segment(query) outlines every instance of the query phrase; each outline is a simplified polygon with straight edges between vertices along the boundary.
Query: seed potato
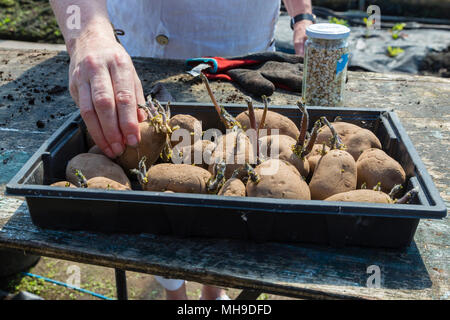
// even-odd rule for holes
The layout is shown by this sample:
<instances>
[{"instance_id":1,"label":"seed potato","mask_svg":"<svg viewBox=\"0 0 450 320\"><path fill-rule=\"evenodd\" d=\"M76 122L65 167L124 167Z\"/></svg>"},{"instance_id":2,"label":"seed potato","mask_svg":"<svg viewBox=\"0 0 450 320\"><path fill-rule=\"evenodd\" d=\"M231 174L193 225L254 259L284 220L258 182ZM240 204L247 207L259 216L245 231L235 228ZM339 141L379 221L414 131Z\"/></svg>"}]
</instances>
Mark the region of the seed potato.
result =
<instances>
[{"instance_id":1,"label":"seed potato","mask_svg":"<svg viewBox=\"0 0 450 320\"><path fill-rule=\"evenodd\" d=\"M376 191L369 189L357 189L359 190L354 190L346 192L336 194L332 196L325 199L325 201L334 201L355 202L379 203L391 204L393 201L389 196L389 195L381 191Z\"/></svg>"},{"instance_id":2,"label":"seed potato","mask_svg":"<svg viewBox=\"0 0 450 320\"><path fill-rule=\"evenodd\" d=\"M259 182L255 182L249 179L246 187L247 195L250 197L277 198L311 200L311 194L308 186L301 176L297 169L289 163L285 161L277 159L272 159L262 163L255 168L255 171L260 178Z\"/></svg>"},{"instance_id":3,"label":"seed potato","mask_svg":"<svg viewBox=\"0 0 450 320\"><path fill-rule=\"evenodd\" d=\"M374 133L369 130L365 129L353 124L344 122L333 122L332 124L341 138L346 147L346 151L350 153L356 161L363 152L368 149L375 148L382 149L381 143ZM332 136L330 129L327 127L323 127L320 131L316 140L316 144L321 144L325 142L327 146L331 146L330 144L330 140Z\"/></svg>"},{"instance_id":4,"label":"seed potato","mask_svg":"<svg viewBox=\"0 0 450 320\"><path fill-rule=\"evenodd\" d=\"M195 140L194 132L198 132L200 135L202 132L202 126L200 121L199 121L194 117L190 115L184 114L177 114L170 119L169 124L170 127L173 128L177 126L181 129L188 130L191 134L191 140L189 144L194 144ZM176 146L177 144L181 142L183 138L180 137L178 141L171 140L171 143L172 147Z\"/></svg>"},{"instance_id":5,"label":"seed potato","mask_svg":"<svg viewBox=\"0 0 450 320\"><path fill-rule=\"evenodd\" d=\"M66 170L66 180L78 186L79 180L75 173L75 170L80 170L88 180L95 177L104 177L115 181L130 188L130 181L122 168L107 157L103 155L88 153L83 153L76 156L69 161Z\"/></svg>"},{"instance_id":6,"label":"seed potato","mask_svg":"<svg viewBox=\"0 0 450 320\"><path fill-rule=\"evenodd\" d=\"M319 144L315 144L313 147L312 151L306 156L307 161L308 159L309 167L309 175L312 176L314 172L318 162L322 156L323 149L323 145ZM326 153L331 150L330 149L329 147L325 145L325 153Z\"/></svg>"},{"instance_id":7,"label":"seed potato","mask_svg":"<svg viewBox=\"0 0 450 320\"><path fill-rule=\"evenodd\" d=\"M141 159L145 156L146 158L146 166L149 167L157 161L164 147L166 140L166 134L162 132L158 133L155 128L148 122L143 122L139 124L141 136L141 140L137 147L127 146L125 152L121 156L116 159L117 163L126 171L127 175L131 169L137 168Z\"/></svg>"},{"instance_id":8,"label":"seed potato","mask_svg":"<svg viewBox=\"0 0 450 320\"><path fill-rule=\"evenodd\" d=\"M357 169L355 160L348 152L338 149L331 150L320 159L312 177L309 185L311 192L312 200L323 200L335 194L353 190L355 190L357 185Z\"/></svg>"},{"instance_id":9,"label":"seed potato","mask_svg":"<svg viewBox=\"0 0 450 320\"><path fill-rule=\"evenodd\" d=\"M161 191L159 192L170 191L184 193L192 193L207 194L207 189L206 184L211 175L207 170L196 166L184 164L175 164L163 163L152 166L148 171L147 174L148 183L143 186L144 190L151 191Z\"/></svg>"},{"instance_id":10,"label":"seed potato","mask_svg":"<svg viewBox=\"0 0 450 320\"><path fill-rule=\"evenodd\" d=\"M87 182L87 188L92 189L117 190L131 190L130 187L126 186L108 178L104 177L95 177L90 179Z\"/></svg>"},{"instance_id":11,"label":"seed potato","mask_svg":"<svg viewBox=\"0 0 450 320\"><path fill-rule=\"evenodd\" d=\"M217 163L224 161L226 164L225 178L230 179L235 170L240 169L246 163L254 163L254 150L249 138L243 131L232 131L217 138L217 145L212 155L211 162L212 162L209 166L209 172L213 175L215 175L215 168Z\"/></svg>"},{"instance_id":12,"label":"seed potato","mask_svg":"<svg viewBox=\"0 0 450 320\"><path fill-rule=\"evenodd\" d=\"M395 185L404 184L406 180L406 175L404 170L399 163L388 155L381 149L372 148L363 152L356 163L357 164L358 182L359 188L364 182L367 184L367 188L373 188L379 181L381 184L381 190L388 193Z\"/></svg>"},{"instance_id":13,"label":"seed potato","mask_svg":"<svg viewBox=\"0 0 450 320\"><path fill-rule=\"evenodd\" d=\"M50 185L50 186L54 187L71 188L77 188L77 186L67 181L59 181L61 182L57 182Z\"/></svg>"},{"instance_id":14,"label":"seed potato","mask_svg":"<svg viewBox=\"0 0 450 320\"><path fill-rule=\"evenodd\" d=\"M218 195L226 196L245 197L246 195L246 187L243 182L239 179L235 178L230 178L232 179L227 180L220 190L219 189Z\"/></svg>"},{"instance_id":15,"label":"seed potato","mask_svg":"<svg viewBox=\"0 0 450 320\"><path fill-rule=\"evenodd\" d=\"M259 139L260 143L260 159L264 161L277 156L271 154L272 148L274 152L278 152L278 157L280 160L284 160L292 164L300 173L304 178L308 177L310 169L309 163L306 158L303 159L294 153L293 148L296 144L296 140L288 136L284 135L278 135L276 136L273 135L269 136L265 136Z\"/></svg>"},{"instance_id":16,"label":"seed potato","mask_svg":"<svg viewBox=\"0 0 450 320\"><path fill-rule=\"evenodd\" d=\"M300 134L299 130L293 121L287 117L280 114L276 112L271 111L267 111L265 125L262 129L267 129L267 135L270 135L272 129L278 129L278 135L286 135L291 137L296 140ZM245 111L240 114L235 119L240 122L244 130L251 128L250 120L249 115L249 111ZM262 109L255 110L256 126L259 127L263 114L264 110ZM262 137L264 133L264 130L260 132Z\"/></svg>"}]
</instances>

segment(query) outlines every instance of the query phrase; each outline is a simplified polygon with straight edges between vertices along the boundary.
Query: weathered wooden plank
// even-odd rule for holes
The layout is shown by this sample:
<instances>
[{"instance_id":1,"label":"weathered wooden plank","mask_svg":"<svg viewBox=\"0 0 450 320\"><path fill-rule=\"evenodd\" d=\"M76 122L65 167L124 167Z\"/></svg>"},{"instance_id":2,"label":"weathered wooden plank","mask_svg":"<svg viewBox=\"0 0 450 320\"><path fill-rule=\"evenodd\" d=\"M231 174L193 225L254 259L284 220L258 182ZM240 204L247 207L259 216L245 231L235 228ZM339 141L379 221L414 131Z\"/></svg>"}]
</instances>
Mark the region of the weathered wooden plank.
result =
<instances>
[{"instance_id":1,"label":"weathered wooden plank","mask_svg":"<svg viewBox=\"0 0 450 320\"><path fill-rule=\"evenodd\" d=\"M419 225L413 246L403 253L389 251L357 248L338 249L273 243L259 244L225 240L185 239L147 235L110 235L81 232L50 231L39 229L32 224L25 204L19 199L5 198L0 191L0 246L11 247L43 255L122 269L163 275L219 285L250 289L305 298L339 298L400 299L423 298L450 299L449 276L449 220L423 220ZM0 176L7 177L0 181L0 190L6 181L28 158L50 134L62 124L75 107L67 91L67 54L38 51L0 50L0 59L9 63L0 65ZM446 79L400 75L350 72L348 87L345 97L347 105L353 107L393 108L399 116L444 199L449 205L450 199L448 162L450 105L450 81ZM134 60L146 92L158 81L163 82L177 101L210 101L201 85L183 74L184 62L139 58ZM243 102L241 92L230 83L213 82L212 86L220 102ZM381 266L381 289L366 288L367 267L371 265ZM294 104L300 95L281 91L271 97L274 104Z\"/></svg>"},{"instance_id":2,"label":"weathered wooden plank","mask_svg":"<svg viewBox=\"0 0 450 320\"><path fill-rule=\"evenodd\" d=\"M265 292L304 297L344 297L396 299L421 298L441 298L449 290L445 273L441 277L428 270L422 259L429 254L434 255L432 267L439 266L444 273L448 272L448 261L444 261L449 252L442 252L441 257L435 256L435 245L443 249L439 243L420 248L414 245L404 252L358 248L332 249L333 248L273 243L260 244L226 240L196 239L186 239L174 237L147 235L112 235L81 232L74 232L43 230L34 226L31 222L26 205L19 200L2 198L1 202L2 208L0 215L0 245L20 249L42 255L129 270L150 273L219 285L241 288L251 288ZM368 276L367 267L371 265L378 265L381 270L381 289L366 288ZM441 231L448 233L448 227L444 225Z\"/></svg>"}]
</instances>

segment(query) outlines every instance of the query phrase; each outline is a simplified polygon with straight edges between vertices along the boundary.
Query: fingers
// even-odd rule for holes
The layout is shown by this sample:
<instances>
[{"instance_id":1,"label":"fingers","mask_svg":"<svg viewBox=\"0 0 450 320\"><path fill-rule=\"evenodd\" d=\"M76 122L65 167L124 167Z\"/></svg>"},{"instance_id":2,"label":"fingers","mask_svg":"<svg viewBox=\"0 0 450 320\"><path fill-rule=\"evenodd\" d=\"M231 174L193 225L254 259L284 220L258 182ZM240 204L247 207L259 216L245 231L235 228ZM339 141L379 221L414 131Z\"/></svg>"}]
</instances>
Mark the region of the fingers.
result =
<instances>
[{"instance_id":1,"label":"fingers","mask_svg":"<svg viewBox=\"0 0 450 320\"><path fill-rule=\"evenodd\" d=\"M295 24L294 29L294 46L296 54L300 56L304 56L304 46L307 39L306 33L306 29L310 24L311 26L312 22L308 20L304 20Z\"/></svg>"},{"instance_id":2,"label":"fingers","mask_svg":"<svg viewBox=\"0 0 450 320\"><path fill-rule=\"evenodd\" d=\"M122 48L112 48L99 55L90 53L84 56L80 53L80 57L76 55L72 58L70 74L70 91L73 98L79 107L88 129L97 145L107 156L114 158L124 153L126 145L135 146L140 142L140 133L138 121L144 121L146 117L145 111L138 111L137 104L145 104L142 86L130 58Z\"/></svg>"},{"instance_id":3,"label":"fingers","mask_svg":"<svg viewBox=\"0 0 450 320\"><path fill-rule=\"evenodd\" d=\"M300 43L295 43L294 45L296 54L300 56L304 56L304 42L298 42Z\"/></svg>"},{"instance_id":4,"label":"fingers","mask_svg":"<svg viewBox=\"0 0 450 320\"><path fill-rule=\"evenodd\" d=\"M103 132L97 117L97 115L92 102L91 95L91 89L89 83L85 82L76 87L70 90L76 90L76 95L78 99L77 103L79 107L81 115L94 141L98 147L102 150L104 154L111 158L115 158L115 155L111 149L103 134Z\"/></svg>"},{"instance_id":5,"label":"fingers","mask_svg":"<svg viewBox=\"0 0 450 320\"><path fill-rule=\"evenodd\" d=\"M135 73L135 79L134 84L135 82L135 87L136 97L138 105L142 105L146 102L141 82L136 72ZM139 108L137 110L138 120L139 122L143 122L147 119L147 115L145 111Z\"/></svg>"},{"instance_id":6,"label":"fingers","mask_svg":"<svg viewBox=\"0 0 450 320\"><path fill-rule=\"evenodd\" d=\"M115 97L111 77L106 66L102 68L97 68L90 76L90 81L92 101L105 138L115 155L119 156L124 152L125 148L123 141L123 137L119 127L119 123L117 115Z\"/></svg>"},{"instance_id":7,"label":"fingers","mask_svg":"<svg viewBox=\"0 0 450 320\"><path fill-rule=\"evenodd\" d=\"M136 146L140 140L140 134L138 124L136 90L135 79L135 71L129 56L120 55L116 55L114 62L110 66L110 72L114 91L117 115L118 117L118 125L127 144L131 146Z\"/></svg>"}]
</instances>

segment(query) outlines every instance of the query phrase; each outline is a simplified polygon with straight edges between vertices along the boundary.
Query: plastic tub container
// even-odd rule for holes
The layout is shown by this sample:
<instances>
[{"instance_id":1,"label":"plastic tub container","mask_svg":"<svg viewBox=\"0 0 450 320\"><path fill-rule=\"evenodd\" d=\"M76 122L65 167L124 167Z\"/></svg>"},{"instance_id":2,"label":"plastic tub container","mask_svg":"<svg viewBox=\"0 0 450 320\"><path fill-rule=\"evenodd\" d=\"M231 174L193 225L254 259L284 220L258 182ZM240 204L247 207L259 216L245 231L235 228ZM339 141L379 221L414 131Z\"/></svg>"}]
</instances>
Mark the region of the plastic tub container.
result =
<instances>
[{"instance_id":1,"label":"plastic tub container","mask_svg":"<svg viewBox=\"0 0 450 320\"><path fill-rule=\"evenodd\" d=\"M178 236L222 238L264 241L301 242L338 246L349 245L398 248L406 247L411 243L420 218L433 219L446 217L446 208L416 151L394 112L377 109L359 109L311 107L309 109L311 124L321 116L333 119L338 115L344 120L372 130L379 138L388 154L400 162L405 170L408 180L407 190L419 185L420 191L415 203L410 205L335 202L239 197L224 197L211 195L131 191L114 191L49 187L48 185L65 178L65 166L72 157L88 150L84 124L78 113L73 116L44 143L9 183L6 188L7 194L26 198L33 223L42 228L97 231L104 232L170 234ZM193 115L203 122L203 128L222 128L212 105L174 103L171 109L173 114L181 113ZM299 123L302 116L296 106L277 107L273 106L270 110L279 112ZM242 105L224 105L231 114L235 115L247 109Z\"/></svg>"},{"instance_id":2,"label":"plastic tub container","mask_svg":"<svg viewBox=\"0 0 450 320\"><path fill-rule=\"evenodd\" d=\"M335 107L343 105L343 96L347 74L347 68L349 55L347 38L350 34L350 29L342 25L325 23L311 25L307 27L306 32L308 39L305 44L305 55L303 77L303 98L306 105L315 105Z\"/></svg>"}]
</instances>

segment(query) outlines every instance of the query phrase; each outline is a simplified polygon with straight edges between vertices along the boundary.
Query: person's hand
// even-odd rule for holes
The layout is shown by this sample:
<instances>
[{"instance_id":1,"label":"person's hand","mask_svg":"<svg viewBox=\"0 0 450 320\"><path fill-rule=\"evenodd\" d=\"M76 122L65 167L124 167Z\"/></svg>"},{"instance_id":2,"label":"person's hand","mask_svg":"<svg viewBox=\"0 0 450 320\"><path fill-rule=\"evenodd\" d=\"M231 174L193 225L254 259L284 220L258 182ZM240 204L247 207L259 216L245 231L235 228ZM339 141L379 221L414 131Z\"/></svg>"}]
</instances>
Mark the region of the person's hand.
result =
<instances>
[{"instance_id":1,"label":"person's hand","mask_svg":"<svg viewBox=\"0 0 450 320\"><path fill-rule=\"evenodd\" d=\"M312 21L307 20L303 20L298 22L294 25L294 35L293 39L295 51L296 54L300 56L304 56L304 45L307 39L306 33L306 29L309 25L313 24Z\"/></svg>"},{"instance_id":2,"label":"person's hand","mask_svg":"<svg viewBox=\"0 0 450 320\"><path fill-rule=\"evenodd\" d=\"M145 120L145 113L137 107L145 102L142 86L130 57L122 46L112 37L97 35L91 33L89 37L79 38L70 53L71 57L70 63L69 80L70 93L78 106L82 117L95 143L108 157L113 158L121 155L125 150L126 145L135 146L140 140L140 134L138 122Z\"/></svg>"}]
</instances>

